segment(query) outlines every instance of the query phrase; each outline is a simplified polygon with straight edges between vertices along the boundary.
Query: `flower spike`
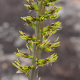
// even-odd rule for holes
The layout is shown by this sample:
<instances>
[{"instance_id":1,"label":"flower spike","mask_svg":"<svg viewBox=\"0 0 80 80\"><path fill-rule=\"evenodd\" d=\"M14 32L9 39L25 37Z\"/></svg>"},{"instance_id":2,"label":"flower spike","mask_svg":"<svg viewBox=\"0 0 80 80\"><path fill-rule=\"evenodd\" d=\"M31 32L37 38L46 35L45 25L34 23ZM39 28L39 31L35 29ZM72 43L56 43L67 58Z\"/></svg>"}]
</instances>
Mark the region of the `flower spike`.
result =
<instances>
[{"instance_id":1,"label":"flower spike","mask_svg":"<svg viewBox=\"0 0 80 80\"><path fill-rule=\"evenodd\" d=\"M36 11L37 15L36 17L34 16L21 17L21 19L25 22L26 22L27 25L32 27L35 31L35 36L28 35L25 33L21 31L19 31L21 35L20 38L25 40L26 42L26 46L29 51L30 54L20 51L17 47L18 52L13 53L18 57L22 57L31 59L31 66L23 66L18 59L16 61L12 62L13 66L16 66L14 67L18 68L17 74L18 73L25 73L29 78L29 80L40 80L40 77L39 79L35 79L39 77L35 76L36 74L37 76L38 71L37 73L38 69L37 68L45 65L52 64L52 62L58 61L57 60L58 57L56 53L55 53L48 57L44 59L41 59L41 53L43 49L46 52L50 52L55 50L55 48L60 46L60 41L57 40L59 40L59 36L55 41L51 42L49 41L51 40L48 40L51 35L56 33L57 31L62 29L61 22L59 21L55 22L50 24L45 27L44 26L44 21L48 19L50 20L51 18L51 20L56 19L60 16L58 12L58 11L62 9L62 7L61 6L57 7L59 6L54 6L54 5L56 1L60 1L58 0L37 0L37 4L34 0L26 0L27 2L28 3L23 5L25 6L29 9L31 10L29 11ZM49 10L44 7L50 7L48 6L53 6L50 10Z\"/></svg>"}]
</instances>

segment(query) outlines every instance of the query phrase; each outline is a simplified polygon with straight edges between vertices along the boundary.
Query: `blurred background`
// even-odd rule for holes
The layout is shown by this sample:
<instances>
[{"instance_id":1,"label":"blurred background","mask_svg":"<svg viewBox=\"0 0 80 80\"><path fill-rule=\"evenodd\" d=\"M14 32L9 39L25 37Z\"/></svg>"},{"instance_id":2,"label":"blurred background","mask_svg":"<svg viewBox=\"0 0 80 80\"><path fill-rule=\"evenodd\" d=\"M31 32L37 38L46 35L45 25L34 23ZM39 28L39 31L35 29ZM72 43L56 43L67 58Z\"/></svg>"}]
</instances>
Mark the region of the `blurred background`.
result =
<instances>
[{"instance_id":1,"label":"blurred background","mask_svg":"<svg viewBox=\"0 0 80 80\"><path fill-rule=\"evenodd\" d=\"M61 0L55 3L56 6L60 6L60 5L64 8L58 12L62 15L56 20L49 21L51 20L49 20L45 21L44 27L45 26L53 22L57 21L61 21L62 23L63 28L62 30L57 32L56 34L51 36L49 39L52 41L54 41L59 35L59 41L61 41L61 46L55 49L55 51L58 55L58 59L52 66L50 65L43 67L42 66L39 70L39 75L41 78L41 80L80 80L80 0ZM16 56L12 53L14 53L14 51L18 51L15 49L18 48L22 51L27 52L26 43L25 41L19 38L20 34L19 33L19 29L27 34L32 35L34 34L34 30L25 24L21 18L20 17L31 15L29 16L36 16L36 12L34 11L33 11L29 13L29 11L24 5L26 2L26 0L0 0L0 80L28 80L27 76L24 74L16 74L17 68L15 68L12 64L12 62L16 60ZM19 58L19 59L22 63L24 66L25 64L30 65L31 60L27 59L23 59ZM43 51L42 54L42 58L45 58L52 54L54 52L50 53L47 53Z\"/></svg>"}]
</instances>

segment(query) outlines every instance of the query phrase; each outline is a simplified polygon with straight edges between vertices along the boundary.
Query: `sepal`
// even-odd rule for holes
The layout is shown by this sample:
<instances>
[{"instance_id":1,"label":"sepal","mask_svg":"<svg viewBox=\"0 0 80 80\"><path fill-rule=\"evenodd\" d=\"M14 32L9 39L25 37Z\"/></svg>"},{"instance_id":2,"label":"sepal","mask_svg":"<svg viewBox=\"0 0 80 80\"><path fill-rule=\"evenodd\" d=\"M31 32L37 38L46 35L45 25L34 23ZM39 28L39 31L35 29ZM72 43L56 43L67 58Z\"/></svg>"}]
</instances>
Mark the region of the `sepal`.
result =
<instances>
[{"instance_id":1,"label":"sepal","mask_svg":"<svg viewBox=\"0 0 80 80\"><path fill-rule=\"evenodd\" d=\"M36 63L38 67L43 66L45 65L56 61L58 57L57 54L53 53L55 54L53 54L49 57L45 59L40 59L36 61Z\"/></svg>"},{"instance_id":2,"label":"sepal","mask_svg":"<svg viewBox=\"0 0 80 80\"><path fill-rule=\"evenodd\" d=\"M51 24L43 28L43 32L42 30L41 32L43 36L43 41L50 37L51 35L56 33L57 31L62 29L61 22L57 21L57 22Z\"/></svg>"},{"instance_id":3,"label":"sepal","mask_svg":"<svg viewBox=\"0 0 80 80\"><path fill-rule=\"evenodd\" d=\"M18 32L22 35L26 35L24 32L20 31Z\"/></svg>"},{"instance_id":4,"label":"sepal","mask_svg":"<svg viewBox=\"0 0 80 80\"><path fill-rule=\"evenodd\" d=\"M45 15L50 14L56 13L64 7L58 6L60 7L55 6L53 7L52 8L52 9L48 11L45 12Z\"/></svg>"},{"instance_id":5,"label":"sepal","mask_svg":"<svg viewBox=\"0 0 80 80\"><path fill-rule=\"evenodd\" d=\"M51 43L48 42L51 42L46 40L41 44L39 45L39 49L43 50L47 52L54 51L55 47L59 47L60 45L60 41L58 42L56 42L57 40ZM55 43L54 44L54 42L55 42Z\"/></svg>"},{"instance_id":6,"label":"sepal","mask_svg":"<svg viewBox=\"0 0 80 80\"><path fill-rule=\"evenodd\" d=\"M32 10L34 10L38 11L37 4L35 2L31 2L33 3L30 3L30 5L24 4L24 7L25 5L28 9Z\"/></svg>"},{"instance_id":7,"label":"sepal","mask_svg":"<svg viewBox=\"0 0 80 80\"><path fill-rule=\"evenodd\" d=\"M27 35L23 35L21 36L20 37L20 38L25 40L28 41L34 41L32 42L36 41L36 37L34 37ZM20 33L21 33L21 32L20 31Z\"/></svg>"},{"instance_id":8,"label":"sepal","mask_svg":"<svg viewBox=\"0 0 80 80\"><path fill-rule=\"evenodd\" d=\"M21 57L33 59L33 56L30 55L21 51L17 48L18 52L19 53L15 52L14 54L18 57Z\"/></svg>"},{"instance_id":9,"label":"sepal","mask_svg":"<svg viewBox=\"0 0 80 80\"><path fill-rule=\"evenodd\" d=\"M46 1L42 3L45 4L43 5L50 7L48 6L52 6L56 3L52 3L51 1L51 3L47 1Z\"/></svg>"},{"instance_id":10,"label":"sepal","mask_svg":"<svg viewBox=\"0 0 80 80\"><path fill-rule=\"evenodd\" d=\"M53 31L59 29L57 30L62 29L61 24L62 23L58 21L56 22L51 24L43 28L42 34L45 35L47 31L48 32Z\"/></svg>"},{"instance_id":11,"label":"sepal","mask_svg":"<svg viewBox=\"0 0 80 80\"><path fill-rule=\"evenodd\" d=\"M30 47L33 47L32 43L34 43L39 44L40 42L40 40L37 40L36 37L30 36L25 34L24 32L20 31L19 31L22 36L20 36L20 38L26 40L26 42L28 42Z\"/></svg>"},{"instance_id":12,"label":"sepal","mask_svg":"<svg viewBox=\"0 0 80 80\"><path fill-rule=\"evenodd\" d=\"M32 21L36 21L36 17L28 16L26 17L20 17L25 21L27 20Z\"/></svg>"},{"instance_id":13,"label":"sepal","mask_svg":"<svg viewBox=\"0 0 80 80\"><path fill-rule=\"evenodd\" d=\"M30 5L35 2L33 1L35 0L26 0L29 5Z\"/></svg>"},{"instance_id":14,"label":"sepal","mask_svg":"<svg viewBox=\"0 0 80 80\"><path fill-rule=\"evenodd\" d=\"M32 66L24 66L20 63L18 59L16 59L18 60L13 63L12 61L13 66L14 66L20 70L22 72L26 73L29 78L29 74L30 70L34 68L33 64Z\"/></svg>"},{"instance_id":15,"label":"sepal","mask_svg":"<svg viewBox=\"0 0 80 80\"><path fill-rule=\"evenodd\" d=\"M60 0L46 0L44 1L51 2L58 1Z\"/></svg>"},{"instance_id":16,"label":"sepal","mask_svg":"<svg viewBox=\"0 0 80 80\"><path fill-rule=\"evenodd\" d=\"M25 22L35 30L36 24L36 23L32 21L35 21L36 18L34 17L28 16L26 17L22 17L20 18L24 20L24 22Z\"/></svg>"},{"instance_id":17,"label":"sepal","mask_svg":"<svg viewBox=\"0 0 80 80\"><path fill-rule=\"evenodd\" d=\"M55 14L57 13L53 14L49 14L45 15L47 14L40 16L39 15L39 20L37 17L38 22L40 19L41 21L49 19L56 19L60 16L59 13Z\"/></svg>"}]
</instances>

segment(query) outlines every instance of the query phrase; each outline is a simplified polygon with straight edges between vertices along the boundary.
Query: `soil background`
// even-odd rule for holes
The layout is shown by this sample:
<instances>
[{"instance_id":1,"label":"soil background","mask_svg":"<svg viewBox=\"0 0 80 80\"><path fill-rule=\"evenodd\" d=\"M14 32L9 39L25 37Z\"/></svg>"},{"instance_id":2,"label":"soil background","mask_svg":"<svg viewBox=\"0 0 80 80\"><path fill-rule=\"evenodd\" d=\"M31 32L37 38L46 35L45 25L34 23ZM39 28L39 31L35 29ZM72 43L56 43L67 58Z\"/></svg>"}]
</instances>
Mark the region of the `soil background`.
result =
<instances>
[{"instance_id":1,"label":"soil background","mask_svg":"<svg viewBox=\"0 0 80 80\"><path fill-rule=\"evenodd\" d=\"M80 0L61 0L55 3L56 6L61 6L64 8L58 12L62 15L56 20L49 21L51 20L49 20L45 21L44 27L45 26L53 22L57 21L61 21L62 23L63 28L62 30L57 32L56 34L51 36L49 39L52 41L53 41L58 37L59 37L59 41L61 41L61 46L55 49L55 51L58 55L58 59L54 64L53 62L52 66L50 65L42 67L39 70L39 75L41 78L41 80L80 80ZM17 69L12 65L12 62L16 60L16 56L14 54L13 55L14 51L18 51L15 49L18 48L22 51L27 52L26 43L25 41L19 38L20 34L19 33L19 29L27 34L32 35L34 34L34 30L28 26L23 21L20 17L27 16L36 16L36 12L35 11L29 12L29 10L23 5L26 4L26 0L0 0L0 80L28 80L27 76L24 74L16 74ZM23 65L30 65L30 60L28 59L23 59L19 58ZM52 54L54 52L50 53L47 53L43 51L42 54L42 58L45 58Z\"/></svg>"}]
</instances>

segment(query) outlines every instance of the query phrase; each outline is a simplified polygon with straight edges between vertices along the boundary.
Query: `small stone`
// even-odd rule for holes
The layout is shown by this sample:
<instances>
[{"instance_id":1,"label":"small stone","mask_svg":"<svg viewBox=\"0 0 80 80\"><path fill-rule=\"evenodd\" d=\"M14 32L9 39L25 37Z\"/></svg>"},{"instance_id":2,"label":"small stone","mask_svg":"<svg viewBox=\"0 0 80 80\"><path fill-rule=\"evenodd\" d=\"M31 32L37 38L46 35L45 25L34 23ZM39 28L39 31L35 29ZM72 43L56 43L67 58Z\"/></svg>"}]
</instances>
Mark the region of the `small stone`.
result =
<instances>
[{"instance_id":1,"label":"small stone","mask_svg":"<svg viewBox=\"0 0 80 80\"><path fill-rule=\"evenodd\" d=\"M17 38L14 43L15 48L16 47L20 47L24 42L24 40L19 38Z\"/></svg>"},{"instance_id":2,"label":"small stone","mask_svg":"<svg viewBox=\"0 0 80 80\"><path fill-rule=\"evenodd\" d=\"M78 37L71 37L70 40L72 43L80 44L80 38Z\"/></svg>"},{"instance_id":3,"label":"small stone","mask_svg":"<svg viewBox=\"0 0 80 80\"><path fill-rule=\"evenodd\" d=\"M2 80L10 80L6 77L8 76L5 76L0 79Z\"/></svg>"},{"instance_id":4,"label":"small stone","mask_svg":"<svg viewBox=\"0 0 80 80\"><path fill-rule=\"evenodd\" d=\"M7 63L3 63L2 66L3 69L7 69L8 68L8 64Z\"/></svg>"},{"instance_id":5,"label":"small stone","mask_svg":"<svg viewBox=\"0 0 80 80\"><path fill-rule=\"evenodd\" d=\"M0 35L4 30L4 29L1 25L0 28L0 33L1 31Z\"/></svg>"},{"instance_id":6,"label":"small stone","mask_svg":"<svg viewBox=\"0 0 80 80\"><path fill-rule=\"evenodd\" d=\"M4 22L3 25L4 28L9 28L10 24L8 22Z\"/></svg>"},{"instance_id":7,"label":"small stone","mask_svg":"<svg viewBox=\"0 0 80 80\"><path fill-rule=\"evenodd\" d=\"M0 50L0 56L4 55L4 51L2 50Z\"/></svg>"},{"instance_id":8,"label":"small stone","mask_svg":"<svg viewBox=\"0 0 80 80\"><path fill-rule=\"evenodd\" d=\"M0 45L0 49L3 49L3 45L1 43Z\"/></svg>"},{"instance_id":9,"label":"small stone","mask_svg":"<svg viewBox=\"0 0 80 80\"><path fill-rule=\"evenodd\" d=\"M80 32L80 23L79 25L78 23L74 25L74 30L78 32Z\"/></svg>"},{"instance_id":10,"label":"small stone","mask_svg":"<svg viewBox=\"0 0 80 80\"><path fill-rule=\"evenodd\" d=\"M25 76L21 75L14 75L12 78L12 80L27 80L29 79Z\"/></svg>"}]
</instances>

